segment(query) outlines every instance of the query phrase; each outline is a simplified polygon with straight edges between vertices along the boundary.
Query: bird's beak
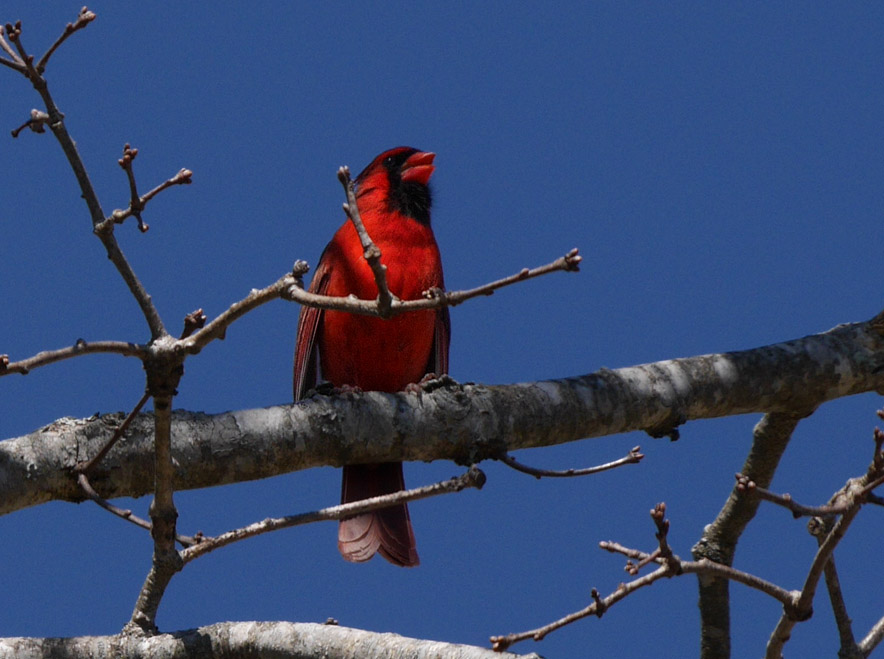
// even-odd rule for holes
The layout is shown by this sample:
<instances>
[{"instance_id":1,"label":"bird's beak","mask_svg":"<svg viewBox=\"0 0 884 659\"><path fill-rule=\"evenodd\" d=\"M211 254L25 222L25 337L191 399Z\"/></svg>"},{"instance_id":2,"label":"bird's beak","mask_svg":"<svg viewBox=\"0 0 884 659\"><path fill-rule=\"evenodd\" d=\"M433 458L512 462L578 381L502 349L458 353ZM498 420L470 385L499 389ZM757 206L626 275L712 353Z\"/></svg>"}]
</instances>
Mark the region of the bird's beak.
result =
<instances>
[{"instance_id":1,"label":"bird's beak","mask_svg":"<svg viewBox=\"0 0 884 659\"><path fill-rule=\"evenodd\" d=\"M429 152L417 152L412 155L406 160L401 169L401 181L411 181L426 185L435 169L433 163L435 157L435 153Z\"/></svg>"}]
</instances>

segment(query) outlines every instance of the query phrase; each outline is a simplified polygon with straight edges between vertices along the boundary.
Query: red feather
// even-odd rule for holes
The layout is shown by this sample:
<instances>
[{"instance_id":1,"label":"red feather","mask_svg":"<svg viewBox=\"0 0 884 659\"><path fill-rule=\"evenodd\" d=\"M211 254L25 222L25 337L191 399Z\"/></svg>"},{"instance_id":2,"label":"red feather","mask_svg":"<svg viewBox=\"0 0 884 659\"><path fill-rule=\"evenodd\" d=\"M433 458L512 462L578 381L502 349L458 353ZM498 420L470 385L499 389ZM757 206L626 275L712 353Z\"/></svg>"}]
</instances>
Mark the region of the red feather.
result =
<instances>
[{"instance_id":1,"label":"red feather","mask_svg":"<svg viewBox=\"0 0 884 659\"><path fill-rule=\"evenodd\" d=\"M426 373L447 374L450 327L448 308L407 313L388 320L360 315L303 307L299 317L294 368L294 397L297 402L322 379L338 387L347 385L366 390L396 392L422 379ZM402 300L418 299L430 288L444 288L441 259L430 224L430 193L427 183L434 169L433 154L401 146L380 154L356 179L356 194L360 215L371 238L380 249L390 291ZM367 561L377 552L396 565L415 566L419 561L407 506L401 504L340 522L338 547L345 559L358 562ZM337 296L354 295L362 299L376 299L378 292L372 271L364 259L362 245L349 219L341 226L323 252L309 290L314 293ZM404 490L401 462L372 465L348 465L343 468L342 503Z\"/></svg>"}]
</instances>

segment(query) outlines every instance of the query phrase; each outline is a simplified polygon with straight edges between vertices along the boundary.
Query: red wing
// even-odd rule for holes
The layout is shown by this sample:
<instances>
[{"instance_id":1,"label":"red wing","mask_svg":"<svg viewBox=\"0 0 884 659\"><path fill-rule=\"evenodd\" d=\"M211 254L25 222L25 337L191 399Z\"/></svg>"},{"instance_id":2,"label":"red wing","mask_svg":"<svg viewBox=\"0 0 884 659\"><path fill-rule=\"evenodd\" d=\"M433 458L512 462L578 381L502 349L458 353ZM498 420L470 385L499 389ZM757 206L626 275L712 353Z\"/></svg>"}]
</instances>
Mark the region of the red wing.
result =
<instances>
[{"instance_id":1,"label":"red wing","mask_svg":"<svg viewBox=\"0 0 884 659\"><path fill-rule=\"evenodd\" d=\"M449 356L450 330L450 319L448 307L442 307L437 310L435 326L434 345L425 371L428 373L434 373L438 375L448 374Z\"/></svg>"},{"instance_id":2,"label":"red wing","mask_svg":"<svg viewBox=\"0 0 884 659\"><path fill-rule=\"evenodd\" d=\"M320 373L318 347L315 342L322 319L323 310L312 307L302 306L299 317L294 358L293 385L294 401L301 400L309 389L317 385ZM319 264L308 291L318 294L325 294L328 285L329 275L328 269L324 265L321 257Z\"/></svg>"}]
</instances>

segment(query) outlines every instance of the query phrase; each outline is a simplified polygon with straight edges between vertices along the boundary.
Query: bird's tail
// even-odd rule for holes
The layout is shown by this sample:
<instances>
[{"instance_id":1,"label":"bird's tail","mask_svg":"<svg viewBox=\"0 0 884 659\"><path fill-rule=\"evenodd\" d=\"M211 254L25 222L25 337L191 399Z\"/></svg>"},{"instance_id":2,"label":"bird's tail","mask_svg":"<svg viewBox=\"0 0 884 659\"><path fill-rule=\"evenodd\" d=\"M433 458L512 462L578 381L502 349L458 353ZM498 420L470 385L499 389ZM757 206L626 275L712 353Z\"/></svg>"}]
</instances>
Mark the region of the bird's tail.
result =
<instances>
[{"instance_id":1,"label":"bird's tail","mask_svg":"<svg viewBox=\"0 0 884 659\"><path fill-rule=\"evenodd\" d=\"M338 544L339 551L346 560L353 562L367 561L377 553L393 564L405 567L417 566L419 562L415 540L406 504L400 504L343 520L339 523ZM342 504L396 492L405 489L401 461L369 465L348 465L343 467Z\"/></svg>"}]
</instances>

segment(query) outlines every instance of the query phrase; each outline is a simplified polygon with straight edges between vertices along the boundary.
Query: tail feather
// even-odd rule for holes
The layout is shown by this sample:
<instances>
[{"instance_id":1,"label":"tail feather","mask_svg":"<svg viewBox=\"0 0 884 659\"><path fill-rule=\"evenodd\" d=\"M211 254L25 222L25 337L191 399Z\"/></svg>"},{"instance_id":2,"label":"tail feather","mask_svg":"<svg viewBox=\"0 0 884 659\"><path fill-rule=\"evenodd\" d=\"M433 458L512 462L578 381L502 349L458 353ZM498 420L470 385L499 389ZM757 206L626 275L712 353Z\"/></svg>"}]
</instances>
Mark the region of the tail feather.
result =
<instances>
[{"instance_id":1,"label":"tail feather","mask_svg":"<svg viewBox=\"0 0 884 659\"><path fill-rule=\"evenodd\" d=\"M393 564L405 567L417 566L419 562L415 540L407 507L403 504L342 520L339 525L338 543L339 551L346 560L354 562L367 561L377 553ZM342 504L404 490L404 482L401 463L384 463L373 465L348 465L343 468Z\"/></svg>"}]
</instances>

